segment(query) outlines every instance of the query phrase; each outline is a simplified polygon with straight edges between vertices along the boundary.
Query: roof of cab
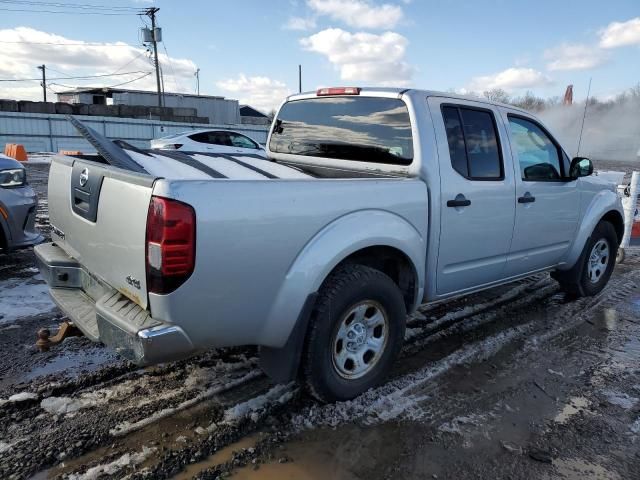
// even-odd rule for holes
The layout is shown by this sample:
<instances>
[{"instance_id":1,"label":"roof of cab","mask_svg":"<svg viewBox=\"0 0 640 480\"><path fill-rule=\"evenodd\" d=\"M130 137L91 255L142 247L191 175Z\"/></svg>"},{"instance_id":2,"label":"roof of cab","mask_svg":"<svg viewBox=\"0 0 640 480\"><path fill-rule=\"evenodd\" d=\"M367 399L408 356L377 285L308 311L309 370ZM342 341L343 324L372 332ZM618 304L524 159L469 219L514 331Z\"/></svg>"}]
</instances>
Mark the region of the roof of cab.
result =
<instances>
[{"instance_id":1,"label":"roof of cab","mask_svg":"<svg viewBox=\"0 0 640 480\"><path fill-rule=\"evenodd\" d=\"M462 100L473 101L487 104L500 106L524 113L532 117L532 113L516 106L489 100L485 98L459 94L450 92L445 92L430 90L407 88L373 87L360 87L360 96L364 96L368 93L397 95L398 96L406 94L413 95L423 95L426 97L443 97ZM312 97L317 95L317 91L308 91L291 95L285 100L289 101L299 99Z\"/></svg>"}]
</instances>

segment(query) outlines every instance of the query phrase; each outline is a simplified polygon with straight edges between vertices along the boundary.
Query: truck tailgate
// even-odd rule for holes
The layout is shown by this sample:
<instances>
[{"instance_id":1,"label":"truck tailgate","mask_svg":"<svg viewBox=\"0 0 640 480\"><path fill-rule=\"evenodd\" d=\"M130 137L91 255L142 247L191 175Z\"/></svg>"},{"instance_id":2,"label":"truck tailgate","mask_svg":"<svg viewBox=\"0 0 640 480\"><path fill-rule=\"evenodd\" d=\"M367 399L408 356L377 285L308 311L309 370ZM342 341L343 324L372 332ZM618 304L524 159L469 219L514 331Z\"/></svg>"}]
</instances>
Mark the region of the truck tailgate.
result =
<instances>
[{"instance_id":1,"label":"truck tailgate","mask_svg":"<svg viewBox=\"0 0 640 480\"><path fill-rule=\"evenodd\" d=\"M53 241L91 273L142 307L147 308L146 262L145 257L146 222L155 176L129 172L112 166L66 157L53 157L49 176L49 207Z\"/></svg>"}]
</instances>

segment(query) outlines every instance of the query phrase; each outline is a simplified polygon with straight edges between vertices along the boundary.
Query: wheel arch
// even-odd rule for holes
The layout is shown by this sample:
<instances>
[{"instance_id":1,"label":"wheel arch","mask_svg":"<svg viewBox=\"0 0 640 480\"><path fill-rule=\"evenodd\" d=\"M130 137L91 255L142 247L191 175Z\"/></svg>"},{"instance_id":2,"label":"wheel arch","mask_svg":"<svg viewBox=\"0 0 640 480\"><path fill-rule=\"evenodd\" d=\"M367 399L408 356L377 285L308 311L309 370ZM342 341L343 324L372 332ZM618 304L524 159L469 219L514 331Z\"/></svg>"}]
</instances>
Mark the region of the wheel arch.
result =
<instances>
[{"instance_id":1,"label":"wheel arch","mask_svg":"<svg viewBox=\"0 0 640 480\"><path fill-rule=\"evenodd\" d=\"M576 233L574 241L566 255L564 263L557 268L562 271L571 269L579 259L587 242L598 223L603 220L608 221L613 224L619 242L621 242L624 229L623 212L620 200L615 192L608 190L603 190L596 194L593 198L581 216L581 220Z\"/></svg>"},{"instance_id":2,"label":"wheel arch","mask_svg":"<svg viewBox=\"0 0 640 480\"><path fill-rule=\"evenodd\" d=\"M616 210L610 210L602 217L600 221L607 221L612 224L616 232L616 235L618 239L618 245L621 244L624 233L624 220L622 214Z\"/></svg>"}]
</instances>

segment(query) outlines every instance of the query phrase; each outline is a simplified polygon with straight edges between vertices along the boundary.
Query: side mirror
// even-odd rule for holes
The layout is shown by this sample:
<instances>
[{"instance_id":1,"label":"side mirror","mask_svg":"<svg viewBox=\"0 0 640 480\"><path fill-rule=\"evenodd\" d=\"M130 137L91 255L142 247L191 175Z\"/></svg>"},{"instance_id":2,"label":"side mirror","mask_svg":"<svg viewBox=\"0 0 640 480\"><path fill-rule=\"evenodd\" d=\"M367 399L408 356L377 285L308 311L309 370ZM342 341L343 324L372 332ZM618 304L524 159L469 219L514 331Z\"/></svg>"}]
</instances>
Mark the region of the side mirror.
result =
<instances>
[{"instance_id":1,"label":"side mirror","mask_svg":"<svg viewBox=\"0 0 640 480\"><path fill-rule=\"evenodd\" d=\"M570 169L570 178L574 179L591 175L593 172L593 164L590 159L583 157L576 157L572 159Z\"/></svg>"}]
</instances>

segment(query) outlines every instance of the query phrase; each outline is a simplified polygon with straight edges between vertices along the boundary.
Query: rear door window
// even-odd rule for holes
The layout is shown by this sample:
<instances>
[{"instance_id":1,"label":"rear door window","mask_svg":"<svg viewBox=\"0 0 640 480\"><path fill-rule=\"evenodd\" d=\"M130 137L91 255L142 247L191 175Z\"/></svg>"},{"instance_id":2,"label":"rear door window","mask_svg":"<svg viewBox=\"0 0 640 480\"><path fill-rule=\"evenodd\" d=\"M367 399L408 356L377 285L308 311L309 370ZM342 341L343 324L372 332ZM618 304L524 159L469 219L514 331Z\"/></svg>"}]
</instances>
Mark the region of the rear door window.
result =
<instances>
[{"instance_id":1,"label":"rear door window","mask_svg":"<svg viewBox=\"0 0 640 480\"><path fill-rule=\"evenodd\" d=\"M455 106L442 106L442 112L447 138L452 167L461 175L472 180L499 180L503 178L503 164L494 116L492 112L488 110Z\"/></svg>"},{"instance_id":2,"label":"rear door window","mask_svg":"<svg viewBox=\"0 0 640 480\"><path fill-rule=\"evenodd\" d=\"M231 132L230 137L231 141L234 147L250 149L256 149L258 148L257 144L246 136L232 133Z\"/></svg>"},{"instance_id":3,"label":"rear door window","mask_svg":"<svg viewBox=\"0 0 640 480\"><path fill-rule=\"evenodd\" d=\"M209 132L208 137L208 143L216 145L232 146L232 143L230 135L228 132L218 131L213 132Z\"/></svg>"},{"instance_id":4,"label":"rear door window","mask_svg":"<svg viewBox=\"0 0 640 480\"><path fill-rule=\"evenodd\" d=\"M288 102L282 107L274 124L269 147L271 151L277 153L387 164L408 165L412 162L414 154L409 113L404 101L394 98L352 97L345 96L308 99Z\"/></svg>"}]
</instances>

